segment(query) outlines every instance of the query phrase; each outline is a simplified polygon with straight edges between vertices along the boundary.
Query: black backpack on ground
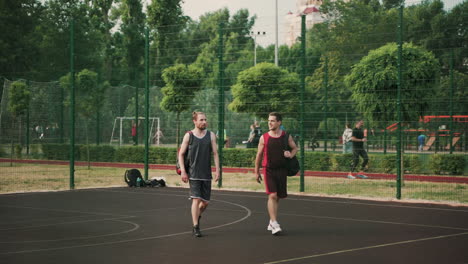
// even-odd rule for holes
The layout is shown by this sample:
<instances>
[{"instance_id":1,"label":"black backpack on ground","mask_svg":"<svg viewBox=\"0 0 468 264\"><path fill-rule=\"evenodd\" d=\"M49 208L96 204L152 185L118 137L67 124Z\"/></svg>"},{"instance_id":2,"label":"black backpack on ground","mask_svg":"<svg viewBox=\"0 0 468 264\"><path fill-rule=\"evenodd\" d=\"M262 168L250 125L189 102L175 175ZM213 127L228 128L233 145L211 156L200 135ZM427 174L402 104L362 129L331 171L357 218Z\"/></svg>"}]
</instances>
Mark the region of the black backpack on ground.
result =
<instances>
[{"instance_id":1,"label":"black backpack on ground","mask_svg":"<svg viewBox=\"0 0 468 264\"><path fill-rule=\"evenodd\" d=\"M140 171L137 169L130 169L125 171L124 178L125 182L127 183L129 187L145 187L146 185L146 183L143 178Z\"/></svg>"},{"instance_id":2,"label":"black backpack on ground","mask_svg":"<svg viewBox=\"0 0 468 264\"><path fill-rule=\"evenodd\" d=\"M164 180L164 179L153 179L145 181L147 186L152 187L165 187L166 185L166 184Z\"/></svg>"}]
</instances>

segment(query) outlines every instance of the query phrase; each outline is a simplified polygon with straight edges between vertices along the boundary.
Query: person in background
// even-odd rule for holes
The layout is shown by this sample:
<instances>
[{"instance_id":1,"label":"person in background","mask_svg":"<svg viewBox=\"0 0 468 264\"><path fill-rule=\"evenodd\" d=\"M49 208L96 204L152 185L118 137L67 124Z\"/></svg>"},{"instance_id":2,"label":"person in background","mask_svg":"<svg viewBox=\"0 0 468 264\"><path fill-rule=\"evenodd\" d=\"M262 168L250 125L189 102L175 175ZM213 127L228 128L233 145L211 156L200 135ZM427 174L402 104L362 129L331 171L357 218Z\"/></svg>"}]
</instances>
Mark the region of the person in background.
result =
<instances>
[{"instance_id":1,"label":"person in background","mask_svg":"<svg viewBox=\"0 0 468 264\"><path fill-rule=\"evenodd\" d=\"M345 129L342 136L343 148L343 154L350 153L352 153L352 146L353 142L351 141L352 133L351 125L348 122L347 124L346 122Z\"/></svg>"},{"instance_id":2,"label":"person in background","mask_svg":"<svg viewBox=\"0 0 468 264\"><path fill-rule=\"evenodd\" d=\"M426 135L422 134L421 134L417 137L418 143L418 151L421 151L419 152L423 151L423 150L425 143L426 139Z\"/></svg>"},{"instance_id":3,"label":"person in background","mask_svg":"<svg viewBox=\"0 0 468 264\"><path fill-rule=\"evenodd\" d=\"M364 143L367 139L363 130L364 121L362 119L357 121L355 127L352 131L351 141L353 142L352 146L353 160L351 170L348 174L347 178L351 179L355 179L357 177L364 179L368 178L364 173L367 167L366 167L369 160L366 150L364 148ZM357 175L353 177L353 171L357 168L359 163L360 157L362 157L363 161L361 165L361 169Z\"/></svg>"}]
</instances>

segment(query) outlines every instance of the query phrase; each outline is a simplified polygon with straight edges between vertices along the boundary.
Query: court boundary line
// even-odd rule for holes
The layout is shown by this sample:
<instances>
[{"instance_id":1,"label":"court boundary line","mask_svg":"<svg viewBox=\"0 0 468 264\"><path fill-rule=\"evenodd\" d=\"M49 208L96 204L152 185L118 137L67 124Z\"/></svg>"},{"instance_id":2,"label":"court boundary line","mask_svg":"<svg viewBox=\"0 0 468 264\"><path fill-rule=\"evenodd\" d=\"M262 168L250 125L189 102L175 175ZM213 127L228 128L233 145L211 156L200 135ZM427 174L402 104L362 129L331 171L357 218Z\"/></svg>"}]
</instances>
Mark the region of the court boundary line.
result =
<instances>
[{"instance_id":1,"label":"court boundary line","mask_svg":"<svg viewBox=\"0 0 468 264\"><path fill-rule=\"evenodd\" d=\"M127 223L134 226L132 227L134 228L123 231L93 236L88 236L76 237L59 239L45 240L33 240L29 241L9 242L4 242L0 241L0 244L24 244L39 243L50 242L69 241L78 240L103 237L114 236L129 233L135 231L140 228L140 225L136 223L119 219L104 219L102 220L90 221L86 221L84 222L88 222L107 221L105 220ZM67 224L75 224L73 223L64 223Z\"/></svg>"},{"instance_id":2,"label":"court boundary line","mask_svg":"<svg viewBox=\"0 0 468 264\"><path fill-rule=\"evenodd\" d=\"M312 202L327 203L347 204L356 205L363 205L381 207L390 207L399 208L416 209L427 210L444 211L457 212L468 213L468 209L459 209L439 208L435 208L416 206L411 206L399 205L391 204L393 205L381 204L377 204L361 202L339 201L332 201L312 200L317 198L317 196L306 196L312 199L296 198L291 198L289 195L288 197L283 200L291 200ZM229 196L233 196L246 197L266 199L267 197L263 197L252 195L247 195L229 194L226 193L222 194L218 194L216 195ZM338 197L324 197L322 198L341 199L347 199L356 200L356 198L348 197L350 198ZM399 201L395 201L375 200L375 202L382 203L388 202L391 203L400 203ZM237 192L232 190L215 190L222 192ZM427 205L450 206L445 204L429 204ZM289 194L296 196L300 196L303 194ZM262 193L260 192L253 192L256 193ZM373 199L368 201L374 201ZM240 192L243 193L248 193L246 192Z\"/></svg>"},{"instance_id":3,"label":"court boundary line","mask_svg":"<svg viewBox=\"0 0 468 264\"><path fill-rule=\"evenodd\" d=\"M416 227L433 228L442 229L446 229L462 231L468 231L468 228L454 227L444 226L430 225L420 224L416 224L400 222L382 221L376 220L360 219L339 217L323 216L310 215L302 214L283 213L280 215L298 216L303 217L318 218L322 219L341 220L347 221L362 222L372 223L379 224L394 225L411 226Z\"/></svg>"},{"instance_id":4,"label":"court boundary line","mask_svg":"<svg viewBox=\"0 0 468 264\"><path fill-rule=\"evenodd\" d=\"M77 248L91 247L109 245L142 241L157 239L172 237L182 235L189 234L193 231L186 231L182 232L155 236L132 239L113 241L98 243L78 245L62 247L47 248L41 249L36 249L16 251L0 252L0 255L7 255L28 253L43 252L48 251L68 249ZM243 221L250 217L252 213L249 208L240 204L222 200L212 199L212 201L217 201L223 203L230 204L242 208L248 213L243 217L234 221L212 227L204 228L204 230L211 230L221 228L227 226L233 225ZM180 196L182 195L167 194L164 196ZM111 192L115 192L119 193L121 191L108 191ZM132 192L131 193L140 194L142 193ZM162 193L157 195L163 195Z\"/></svg>"},{"instance_id":5,"label":"court boundary line","mask_svg":"<svg viewBox=\"0 0 468 264\"><path fill-rule=\"evenodd\" d=\"M428 241L432 240L441 239L466 235L468 235L468 232L460 233L440 236L430 237L418 239L411 240L407 240L396 242L376 245L357 248L347 249L318 254L312 255L293 258L274 261L268 262L264 262L264 264L273 264L290 262L314 258L325 256L336 255L345 253L354 252L371 249L386 247L405 244L416 243L424 241Z\"/></svg>"}]
</instances>

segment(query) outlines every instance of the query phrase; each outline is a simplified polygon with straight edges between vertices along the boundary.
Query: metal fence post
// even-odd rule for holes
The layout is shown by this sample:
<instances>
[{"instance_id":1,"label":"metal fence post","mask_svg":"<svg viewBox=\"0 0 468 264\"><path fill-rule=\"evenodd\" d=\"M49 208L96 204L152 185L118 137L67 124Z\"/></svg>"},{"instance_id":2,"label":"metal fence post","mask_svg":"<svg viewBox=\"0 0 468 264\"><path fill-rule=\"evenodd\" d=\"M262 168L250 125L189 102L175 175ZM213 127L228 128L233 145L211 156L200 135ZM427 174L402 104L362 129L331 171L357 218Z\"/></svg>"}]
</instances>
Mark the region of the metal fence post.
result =
<instances>
[{"instance_id":1,"label":"metal fence post","mask_svg":"<svg viewBox=\"0 0 468 264\"><path fill-rule=\"evenodd\" d=\"M149 111L149 30L146 26L145 33L145 152L144 163L145 161L144 168L144 176L145 180L148 180L149 152L149 142L150 138L149 133L149 116L150 118Z\"/></svg>"},{"instance_id":2,"label":"metal fence post","mask_svg":"<svg viewBox=\"0 0 468 264\"><path fill-rule=\"evenodd\" d=\"M74 180L74 165L75 159L74 155L75 151L75 85L74 52L74 19L72 18L70 22L70 80L71 84L70 85L71 89L70 94L70 169L70 189L74 189L75 185Z\"/></svg>"},{"instance_id":3,"label":"metal fence post","mask_svg":"<svg viewBox=\"0 0 468 264\"><path fill-rule=\"evenodd\" d=\"M401 160L402 156L401 147L401 136L402 132L401 119L401 99L402 77L402 48L403 42L402 44L403 16L403 4L401 4L399 8L398 19L398 53L397 51L398 57L397 56L398 64L397 89L397 145L396 143L397 152L396 165L397 169L396 198L401 200L401 191L402 175Z\"/></svg>"},{"instance_id":4,"label":"metal fence post","mask_svg":"<svg viewBox=\"0 0 468 264\"><path fill-rule=\"evenodd\" d=\"M305 71L306 63L306 34L305 19L305 15L301 15L301 65L300 86L301 84L300 91L300 192L305 192L304 171L305 150L304 145L304 110L305 112L304 105L305 81L306 69Z\"/></svg>"},{"instance_id":5,"label":"metal fence post","mask_svg":"<svg viewBox=\"0 0 468 264\"><path fill-rule=\"evenodd\" d=\"M218 80L219 89L218 100L219 105L218 106L218 144L219 166L219 173L220 175L218 183L218 187L222 187L222 169L223 159L224 137L224 100L225 102L224 95L224 73L223 54L224 50L223 49L223 32L224 24L220 22L218 32L219 36L218 49L219 73Z\"/></svg>"},{"instance_id":6,"label":"metal fence post","mask_svg":"<svg viewBox=\"0 0 468 264\"><path fill-rule=\"evenodd\" d=\"M328 134L328 57L325 56L324 69L324 79L323 83L325 95L324 102L324 152L327 152Z\"/></svg>"},{"instance_id":7,"label":"metal fence post","mask_svg":"<svg viewBox=\"0 0 468 264\"><path fill-rule=\"evenodd\" d=\"M451 49L450 58L450 102L449 107L450 107L449 111L450 115L449 131L450 129L449 136L449 140L450 154L453 154L453 106L453 102L454 84L453 65L454 57L454 53L453 49Z\"/></svg>"}]
</instances>

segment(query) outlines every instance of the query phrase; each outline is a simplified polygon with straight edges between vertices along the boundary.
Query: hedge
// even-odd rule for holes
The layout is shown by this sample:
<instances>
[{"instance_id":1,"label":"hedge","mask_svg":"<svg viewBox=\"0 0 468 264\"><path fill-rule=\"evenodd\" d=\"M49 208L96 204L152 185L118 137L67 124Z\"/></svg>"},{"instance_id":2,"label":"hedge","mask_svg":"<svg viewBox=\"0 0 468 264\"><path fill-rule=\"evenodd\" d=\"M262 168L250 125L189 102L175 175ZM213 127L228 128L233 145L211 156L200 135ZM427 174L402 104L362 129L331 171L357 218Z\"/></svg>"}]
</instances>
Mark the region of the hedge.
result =
<instances>
[{"instance_id":1,"label":"hedge","mask_svg":"<svg viewBox=\"0 0 468 264\"><path fill-rule=\"evenodd\" d=\"M466 155L452 154L441 154L423 155L429 158L428 166L424 166L424 160L421 155L405 154L403 157L405 173L418 174L432 173L439 174L464 175L468 164ZM144 163L144 146L135 146L115 147L107 145L98 146L90 145L90 161L115 162L138 163ZM352 154L340 154L328 152L305 152L304 170L319 171L349 171L352 160ZM231 148L223 149L223 166L230 167L240 167L253 168L255 165L256 149ZM369 154L369 172L382 173L396 173L396 154ZM176 148L162 147L150 147L149 158L149 164L175 164L177 152ZM63 144L43 144L42 149L44 157L51 160L69 160L69 145ZM87 150L86 145L77 145L75 155L76 160L87 160Z\"/></svg>"}]
</instances>

